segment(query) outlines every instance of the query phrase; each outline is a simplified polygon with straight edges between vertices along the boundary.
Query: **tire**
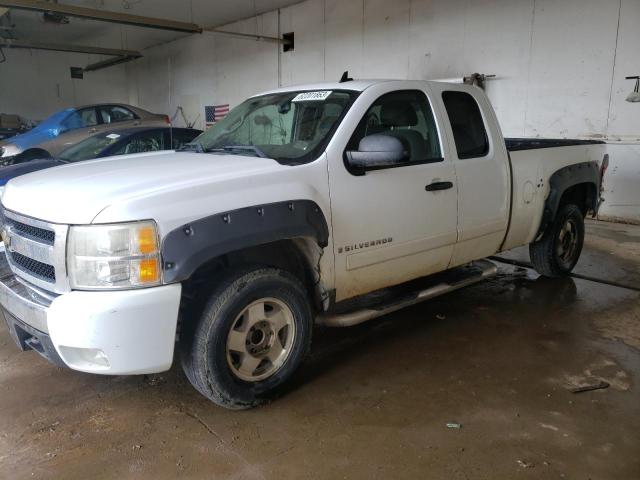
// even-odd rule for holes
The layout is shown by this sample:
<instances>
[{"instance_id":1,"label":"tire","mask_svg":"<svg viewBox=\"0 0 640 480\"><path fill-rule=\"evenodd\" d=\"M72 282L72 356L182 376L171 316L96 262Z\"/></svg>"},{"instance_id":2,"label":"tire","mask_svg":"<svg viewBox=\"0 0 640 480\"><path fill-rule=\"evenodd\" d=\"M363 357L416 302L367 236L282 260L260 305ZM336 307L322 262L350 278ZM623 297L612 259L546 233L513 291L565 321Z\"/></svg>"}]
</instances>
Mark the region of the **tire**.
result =
<instances>
[{"instance_id":1,"label":"tire","mask_svg":"<svg viewBox=\"0 0 640 480\"><path fill-rule=\"evenodd\" d=\"M244 409L253 407L272 399L300 365L310 349L313 321L309 300L305 289L299 280L287 272L273 268L254 267L229 272L213 289L197 323L185 333L181 347L182 366L189 381L198 391L217 405L231 409Z\"/></svg>"},{"instance_id":2,"label":"tire","mask_svg":"<svg viewBox=\"0 0 640 480\"><path fill-rule=\"evenodd\" d=\"M583 247L585 231L583 215L579 207L573 204L568 204L561 207L554 221L547 229L539 241L530 244L529 249L531 262L538 273L546 277L556 278L568 275L572 271L579 259Z\"/></svg>"}]
</instances>

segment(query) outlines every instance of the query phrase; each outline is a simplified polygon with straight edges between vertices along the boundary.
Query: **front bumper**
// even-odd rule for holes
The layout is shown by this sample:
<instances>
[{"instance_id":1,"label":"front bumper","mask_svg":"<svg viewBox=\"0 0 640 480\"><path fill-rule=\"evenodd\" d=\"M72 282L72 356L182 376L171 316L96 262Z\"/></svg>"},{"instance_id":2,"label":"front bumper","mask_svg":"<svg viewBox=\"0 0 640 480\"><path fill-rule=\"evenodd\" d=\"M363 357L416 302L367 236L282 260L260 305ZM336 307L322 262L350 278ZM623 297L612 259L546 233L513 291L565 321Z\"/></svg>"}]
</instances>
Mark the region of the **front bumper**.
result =
<instances>
[{"instance_id":1,"label":"front bumper","mask_svg":"<svg viewBox=\"0 0 640 480\"><path fill-rule=\"evenodd\" d=\"M33 349L53 363L84 372L114 375L153 373L169 370L173 360L178 312L181 294L181 284L175 284L136 290L93 292L74 291L57 296L53 296L30 286L11 272L4 254L0 252L0 300L11 335L22 349Z\"/></svg>"}]
</instances>

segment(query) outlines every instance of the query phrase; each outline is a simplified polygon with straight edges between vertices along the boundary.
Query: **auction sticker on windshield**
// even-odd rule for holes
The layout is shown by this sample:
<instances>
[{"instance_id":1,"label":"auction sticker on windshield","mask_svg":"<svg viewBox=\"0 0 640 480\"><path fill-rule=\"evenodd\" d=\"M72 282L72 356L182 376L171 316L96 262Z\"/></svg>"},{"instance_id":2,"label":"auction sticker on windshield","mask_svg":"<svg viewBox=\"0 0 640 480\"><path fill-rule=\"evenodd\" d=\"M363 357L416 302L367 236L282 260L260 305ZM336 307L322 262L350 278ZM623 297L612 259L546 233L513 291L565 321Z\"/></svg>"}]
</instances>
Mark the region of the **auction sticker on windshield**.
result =
<instances>
[{"instance_id":1,"label":"auction sticker on windshield","mask_svg":"<svg viewBox=\"0 0 640 480\"><path fill-rule=\"evenodd\" d=\"M327 99L332 93L332 91L313 91L309 92L304 92L300 93L292 99L292 102L313 101L323 101Z\"/></svg>"}]
</instances>

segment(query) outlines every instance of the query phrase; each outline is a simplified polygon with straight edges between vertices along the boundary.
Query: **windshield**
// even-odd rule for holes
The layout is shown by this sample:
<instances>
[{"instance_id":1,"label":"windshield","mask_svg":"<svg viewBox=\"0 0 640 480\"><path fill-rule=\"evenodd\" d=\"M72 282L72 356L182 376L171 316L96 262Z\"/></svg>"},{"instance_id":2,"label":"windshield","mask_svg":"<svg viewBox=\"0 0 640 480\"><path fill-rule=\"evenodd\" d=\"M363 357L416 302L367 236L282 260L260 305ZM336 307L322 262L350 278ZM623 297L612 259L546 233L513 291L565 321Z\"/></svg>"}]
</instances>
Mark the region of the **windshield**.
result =
<instances>
[{"instance_id":1,"label":"windshield","mask_svg":"<svg viewBox=\"0 0 640 480\"><path fill-rule=\"evenodd\" d=\"M97 135L86 139L74 145L60 153L59 158L65 161L72 162L81 161L95 158L106 148L120 140L123 137L119 134L112 133L108 134Z\"/></svg>"},{"instance_id":2,"label":"windshield","mask_svg":"<svg viewBox=\"0 0 640 480\"><path fill-rule=\"evenodd\" d=\"M73 109L66 109L55 113L38 124L32 131L48 130L53 129L59 128L61 122L67 118L67 116L75 110Z\"/></svg>"},{"instance_id":3,"label":"windshield","mask_svg":"<svg viewBox=\"0 0 640 480\"><path fill-rule=\"evenodd\" d=\"M342 118L357 96L357 92L341 91L291 91L250 98L235 108L224 118L198 137L192 142L201 146L204 152L222 152L234 154L263 156L274 159L282 163L297 164L314 160L326 146Z\"/></svg>"}]
</instances>

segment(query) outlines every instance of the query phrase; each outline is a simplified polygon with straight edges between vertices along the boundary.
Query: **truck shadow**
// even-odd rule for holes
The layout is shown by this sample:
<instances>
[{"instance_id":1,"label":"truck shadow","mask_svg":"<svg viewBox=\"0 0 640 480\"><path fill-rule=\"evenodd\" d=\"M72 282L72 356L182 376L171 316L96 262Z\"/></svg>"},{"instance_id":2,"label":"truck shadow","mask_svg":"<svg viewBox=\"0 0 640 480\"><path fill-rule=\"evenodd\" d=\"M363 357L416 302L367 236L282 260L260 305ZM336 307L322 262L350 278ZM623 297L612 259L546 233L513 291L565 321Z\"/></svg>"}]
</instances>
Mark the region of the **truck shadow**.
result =
<instances>
[{"instance_id":1,"label":"truck shadow","mask_svg":"<svg viewBox=\"0 0 640 480\"><path fill-rule=\"evenodd\" d=\"M449 342L450 338L461 339L469 343L481 342L489 347L495 340L496 328L506 331L523 328L534 339L543 324L579 300L577 287L573 278L547 279L522 268L502 267L498 276L490 280L352 327L342 328L317 327L314 332L314 341L309 358L282 394L286 394L350 364L362 356L368 356L375 364L388 361L388 356L411 355L411 350L422 347L430 350L430 362L449 361L449 346L460 342ZM375 375L377 369L372 367L370 374Z\"/></svg>"}]
</instances>

